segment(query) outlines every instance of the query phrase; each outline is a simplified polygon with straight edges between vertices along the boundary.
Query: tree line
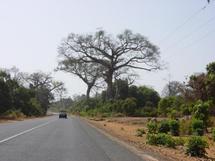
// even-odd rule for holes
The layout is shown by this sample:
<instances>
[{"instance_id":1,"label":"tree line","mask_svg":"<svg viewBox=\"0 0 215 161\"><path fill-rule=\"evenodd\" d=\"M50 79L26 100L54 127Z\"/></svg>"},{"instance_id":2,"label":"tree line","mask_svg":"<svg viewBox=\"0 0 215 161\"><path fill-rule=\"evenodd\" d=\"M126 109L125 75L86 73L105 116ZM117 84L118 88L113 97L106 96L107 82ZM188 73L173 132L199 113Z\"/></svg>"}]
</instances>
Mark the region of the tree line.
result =
<instances>
[{"instance_id":1,"label":"tree line","mask_svg":"<svg viewBox=\"0 0 215 161\"><path fill-rule=\"evenodd\" d=\"M17 68L12 68L10 69L1 69L0 72L0 116L14 115L18 114L22 114L26 116L45 116L51 102L54 98L55 93L59 91L65 90L63 82L55 81L51 75L51 74L40 72L30 73L32 74L20 72Z\"/></svg>"}]
</instances>

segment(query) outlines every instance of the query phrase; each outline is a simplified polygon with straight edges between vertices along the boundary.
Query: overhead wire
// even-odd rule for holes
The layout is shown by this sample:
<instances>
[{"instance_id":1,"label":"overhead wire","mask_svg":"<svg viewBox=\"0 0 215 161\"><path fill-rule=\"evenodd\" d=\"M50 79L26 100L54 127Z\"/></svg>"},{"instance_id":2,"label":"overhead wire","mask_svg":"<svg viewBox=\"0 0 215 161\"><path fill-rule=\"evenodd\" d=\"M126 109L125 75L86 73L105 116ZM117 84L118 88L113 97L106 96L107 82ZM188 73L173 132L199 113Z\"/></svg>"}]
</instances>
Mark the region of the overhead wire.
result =
<instances>
[{"instance_id":1,"label":"overhead wire","mask_svg":"<svg viewBox=\"0 0 215 161\"><path fill-rule=\"evenodd\" d=\"M215 20L215 16L212 17L205 22L203 23L199 26L193 30L189 33L184 36L180 39L176 41L169 46L164 49L163 51L166 51L179 44L190 37L192 37L193 34L198 33L196 32L200 30Z\"/></svg>"},{"instance_id":2,"label":"overhead wire","mask_svg":"<svg viewBox=\"0 0 215 161\"><path fill-rule=\"evenodd\" d=\"M207 3L207 4L196 11L190 16L186 19L185 20L183 23L178 25L173 31L168 34L162 39L161 38L160 43L162 43L166 41L173 36L179 31L187 24L193 20L193 18L194 18L204 11L205 11L205 10L211 3L215 1L215 0L213 0L209 3Z\"/></svg>"}]
</instances>

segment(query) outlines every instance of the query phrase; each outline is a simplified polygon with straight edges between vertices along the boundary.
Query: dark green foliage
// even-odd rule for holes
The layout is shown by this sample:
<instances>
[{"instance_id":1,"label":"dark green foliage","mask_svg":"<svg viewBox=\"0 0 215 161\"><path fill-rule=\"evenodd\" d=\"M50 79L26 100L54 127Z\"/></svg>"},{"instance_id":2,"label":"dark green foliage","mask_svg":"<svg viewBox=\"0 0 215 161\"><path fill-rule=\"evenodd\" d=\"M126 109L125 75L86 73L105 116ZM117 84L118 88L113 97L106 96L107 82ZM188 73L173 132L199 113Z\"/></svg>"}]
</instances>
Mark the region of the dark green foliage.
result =
<instances>
[{"instance_id":1,"label":"dark green foliage","mask_svg":"<svg viewBox=\"0 0 215 161\"><path fill-rule=\"evenodd\" d=\"M181 111L183 116L187 116L192 114L190 113L192 112L190 107L188 107L190 106L186 104L182 104L180 107L180 111Z\"/></svg>"},{"instance_id":2,"label":"dark green foliage","mask_svg":"<svg viewBox=\"0 0 215 161\"><path fill-rule=\"evenodd\" d=\"M191 126L192 130L192 133L195 135L202 136L204 133L204 124L202 120L198 120L194 119L193 118Z\"/></svg>"},{"instance_id":3,"label":"dark green foliage","mask_svg":"<svg viewBox=\"0 0 215 161\"><path fill-rule=\"evenodd\" d=\"M0 114L3 113L12 108L12 101L9 87L8 87L7 83L2 80L0 80Z\"/></svg>"},{"instance_id":4,"label":"dark green foliage","mask_svg":"<svg viewBox=\"0 0 215 161\"><path fill-rule=\"evenodd\" d=\"M214 142L215 140L215 128L213 128L212 131L212 136Z\"/></svg>"},{"instance_id":5,"label":"dark green foliage","mask_svg":"<svg viewBox=\"0 0 215 161\"><path fill-rule=\"evenodd\" d=\"M145 134L146 134L145 130L142 128L140 129L139 127L136 131L136 136L141 137Z\"/></svg>"},{"instance_id":6,"label":"dark green foliage","mask_svg":"<svg viewBox=\"0 0 215 161\"><path fill-rule=\"evenodd\" d=\"M201 138L203 137L197 136L192 136L191 138L190 136L186 145L186 154L193 156L197 156L200 157L204 156L206 152L205 148L209 147L208 146L208 145L206 141Z\"/></svg>"},{"instance_id":7,"label":"dark green foliage","mask_svg":"<svg viewBox=\"0 0 215 161\"><path fill-rule=\"evenodd\" d=\"M158 129L158 126L156 121L149 121L147 125L149 135L150 134L156 134Z\"/></svg>"},{"instance_id":8,"label":"dark green foliage","mask_svg":"<svg viewBox=\"0 0 215 161\"><path fill-rule=\"evenodd\" d=\"M153 107L149 107L148 106L141 108L137 108L135 111L135 116L144 117L157 117L158 114L157 109L158 108Z\"/></svg>"},{"instance_id":9,"label":"dark green foliage","mask_svg":"<svg viewBox=\"0 0 215 161\"><path fill-rule=\"evenodd\" d=\"M114 98L119 99L124 99L128 98L128 87L129 89L128 85L128 81L127 80L123 80L119 79L118 81L117 79L115 83L114 81L114 94L115 92Z\"/></svg>"},{"instance_id":10,"label":"dark green foliage","mask_svg":"<svg viewBox=\"0 0 215 161\"><path fill-rule=\"evenodd\" d=\"M158 128L158 132L161 133L168 133L170 130L169 122L166 120L164 120L160 122Z\"/></svg>"},{"instance_id":11,"label":"dark green foliage","mask_svg":"<svg viewBox=\"0 0 215 161\"><path fill-rule=\"evenodd\" d=\"M140 93L142 93L143 97L145 100L146 101L141 103L142 107L149 105L149 101L150 102L150 106L153 107L157 107L158 103L160 99L160 97L158 93L153 89L146 86L140 86L139 89Z\"/></svg>"},{"instance_id":12,"label":"dark green foliage","mask_svg":"<svg viewBox=\"0 0 215 161\"><path fill-rule=\"evenodd\" d=\"M137 108L136 99L134 98L127 98L127 99L123 101L122 106L122 113L123 113L129 116L134 115L135 109Z\"/></svg>"},{"instance_id":13,"label":"dark green foliage","mask_svg":"<svg viewBox=\"0 0 215 161\"><path fill-rule=\"evenodd\" d=\"M158 104L158 109L160 113L160 114L165 116L173 110L179 111L180 110L180 106L182 105L184 101L182 97L176 96L169 96L171 97L166 97L161 99Z\"/></svg>"},{"instance_id":14,"label":"dark green foliage","mask_svg":"<svg viewBox=\"0 0 215 161\"><path fill-rule=\"evenodd\" d=\"M176 145L179 146L184 146L185 142L185 139L184 139L180 137L175 137L174 140Z\"/></svg>"},{"instance_id":15,"label":"dark green foliage","mask_svg":"<svg viewBox=\"0 0 215 161\"><path fill-rule=\"evenodd\" d=\"M39 77L33 77L38 79L31 79L32 83L33 84L29 83L29 88L23 85L24 83L20 80L22 79L18 79L14 76L12 77L9 72L3 71L0 70L0 115L3 116L10 115L15 117L20 114L19 113L23 114L27 116L36 116L45 115L49 106L51 98L52 100L54 95L50 92L56 88L50 84L46 84L47 82L51 83L51 78L48 74L46 78L44 78L42 74L35 73L34 76L38 76ZM55 82L54 83L57 87L61 86ZM26 77L26 81L30 79L27 79ZM45 81L42 83L40 82Z\"/></svg>"},{"instance_id":16,"label":"dark green foliage","mask_svg":"<svg viewBox=\"0 0 215 161\"><path fill-rule=\"evenodd\" d=\"M211 62L213 63L209 63L206 68L208 74L215 74L215 62Z\"/></svg>"},{"instance_id":17,"label":"dark green foliage","mask_svg":"<svg viewBox=\"0 0 215 161\"><path fill-rule=\"evenodd\" d=\"M138 87L133 85L129 87L128 92L129 97L131 97L136 98L137 102L137 106L140 107L150 106L153 107L157 107L157 105L160 99L159 94L153 89L146 86L142 86Z\"/></svg>"},{"instance_id":18,"label":"dark green foliage","mask_svg":"<svg viewBox=\"0 0 215 161\"><path fill-rule=\"evenodd\" d=\"M198 100L193 108L193 118L198 120L202 120L205 128L207 127L209 119L209 103L207 102L203 102L199 100L199 102Z\"/></svg>"},{"instance_id":19,"label":"dark green foliage","mask_svg":"<svg viewBox=\"0 0 215 161\"><path fill-rule=\"evenodd\" d=\"M7 119L14 119L23 118L26 116L19 110L11 109L5 112L3 117Z\"/></svg>"},{"instance_id":20,"label":"dark green foliage","mask_svg":"<svg viewBox=\"0 0 215 161\"><path fill-rule=\"evenodd\" d=\"M170 135L162 133L157 133L159 134L147 134L147 144L154 145L162 145L168 147L174 148L175 146L176 145L174 140Z\"/></svg>"},{"instance_id":21,"label":"dark green foliage","mask_svg":"<svg viewBox=\"0 0 215 161\"><path fill-rule=\"evenodd\" d=\"M180 124L178 120L171 120L169 121L170 131L173 136L179 136L179 134Z\"/></svg>"}]
</instances>

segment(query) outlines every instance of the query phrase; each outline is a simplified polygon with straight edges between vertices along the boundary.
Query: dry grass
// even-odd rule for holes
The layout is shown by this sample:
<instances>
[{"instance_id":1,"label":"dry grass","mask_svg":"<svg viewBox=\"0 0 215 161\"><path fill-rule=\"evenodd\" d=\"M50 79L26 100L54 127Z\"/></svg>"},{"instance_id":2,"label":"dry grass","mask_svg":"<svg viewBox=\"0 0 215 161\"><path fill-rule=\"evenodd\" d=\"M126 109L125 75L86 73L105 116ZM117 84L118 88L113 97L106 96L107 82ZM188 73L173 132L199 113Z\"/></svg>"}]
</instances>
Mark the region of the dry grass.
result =
<instances>
[{"instance_id":1,"label":"dry grass","mask_svg":"<svg viewBox=\"0 0 215 161\"><path fill-rule=\"evenodd\" d=\"M168 158L171 160L178 161L197 161L201 160L203 161L207 160L207 161L211 160L215 160L215 143L210 139L210 135L207 136L207 140L209 144L209 149L207 149L207 155L208 159L204 158L196 158L188 156L184 154L184 150L185 150L183 146L179 146L175 149L168 148L155 146L147 145L146 142L146 135L143 135L143 137L137 137L136 134L137 129L143 129L147 131L146 125L149 119L150 118L130 117L122 117L118 118L115 118L99 119L94 120L94 119L89 120L89 122L97 127L102 129L114 136L131 144L142 150L147 151L150 153L159 154ZM165 118L159 118L158 121L159 121Z\"/></svg>"}]
</instances>

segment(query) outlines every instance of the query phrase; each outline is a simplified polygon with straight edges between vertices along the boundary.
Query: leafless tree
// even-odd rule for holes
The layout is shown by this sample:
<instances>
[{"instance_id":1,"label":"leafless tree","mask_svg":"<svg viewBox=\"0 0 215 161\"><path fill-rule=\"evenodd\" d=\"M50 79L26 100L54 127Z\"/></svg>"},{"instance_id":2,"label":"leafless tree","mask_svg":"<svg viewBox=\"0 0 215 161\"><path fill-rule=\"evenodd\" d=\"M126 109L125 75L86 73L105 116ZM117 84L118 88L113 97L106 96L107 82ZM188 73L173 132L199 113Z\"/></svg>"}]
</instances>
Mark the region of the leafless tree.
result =
<instances>
[{"instance_id":1,"label":"leafless tree","mask_svg":"<svg viewBox=\"0 0 215 161\"><path fill-rule=\"evenodd\" d=\"M160 56L158 48L154 45L148 41L148 39L140 34L134 34L131 30L126 30L122 33L114 37L108 34L105 31L101 30L93 34L81 35L72 33L65 39L63 41L59 48L59 55L63 56L65 59L69 59L97 65L98 64L104 68L103 75L104 80L107 84L107 94L109 99L113 99L113 79L116 72L125 68L129 70L132 69L137 69L151 71L160 69L161 65L159 62Z\"/></svg>"},{"instance_id":2,"label":"leafless tree","mask_svg":"<svg viewBox=\"0 0 215 161\"><path fill-rule=\"evenodd\" d=\"M166 97L167 96L177 96L182 94L184 87L185 86L181 83L177 81L171 81L167 83L162 92L162 96Z\"/></svg>"},{"instance_id":3,"label":"leafless tree","mask_svg":"<svg viewBox=\"0 0 215 161\"><path fill-rule=\"evenodd\" d=\"M87 99L89 99L91 90L93 87L97 87L98 86L97 82L98 80L101 76L101 67L97 64L90 63L86 63L83 61L74 59L66 58L68 59L63 58L65 59L59 61L58 64L58 66L56 70L58 71L58 70L67 72L77 76L87 85L87 89L86 94Z\"/></svg>"}]
</instances>

